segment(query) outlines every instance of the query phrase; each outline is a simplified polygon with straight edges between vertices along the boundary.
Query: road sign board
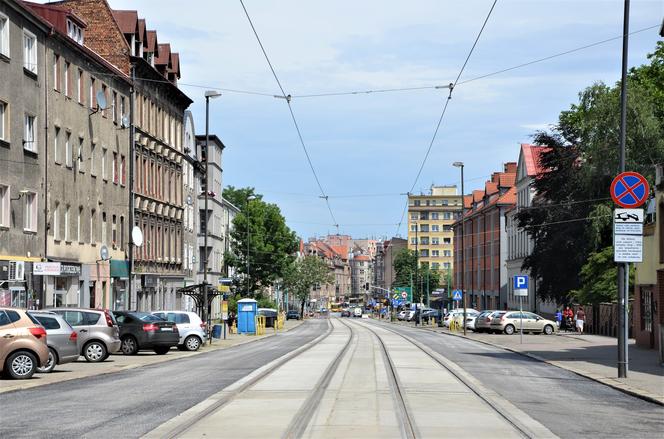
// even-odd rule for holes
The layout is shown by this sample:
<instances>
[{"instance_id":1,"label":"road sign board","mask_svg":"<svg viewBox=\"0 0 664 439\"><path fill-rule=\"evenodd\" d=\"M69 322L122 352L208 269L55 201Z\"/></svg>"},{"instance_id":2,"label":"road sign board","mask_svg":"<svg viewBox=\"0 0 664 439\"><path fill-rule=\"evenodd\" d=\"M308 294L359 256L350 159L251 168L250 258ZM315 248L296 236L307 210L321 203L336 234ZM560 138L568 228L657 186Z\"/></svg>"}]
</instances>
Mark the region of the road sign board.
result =
<instances>
[{"instance_id":1,"label":"road sign board","mask_svg":"<svg viewBox=\"0 0 664 439\"><path fill-rule=\"evenodd\" d=\"M399 298L401 298L406 301L412 301L412 295L411 288L409 287L396 287L392 289L399 295ZM404 297L404 293L406 294Z\"/></svg>"},{"instance_id":2,"label":"road sign board","mask_svg":"<svg viewBox=\"0 0 664 439\"><path fill-rule=\"evenodd\" d=\"M404 300L405 299L408 297L408 293L405 291L404 290L401 294L401 296Z\"/></svg>"},{"instance_id":3,"label":"road sign board","mask_svg":"<svg viewBox=\"0 0 664 439\"><path fill-rule=\"evenodd\" d=\"M528 283L529 279L527 275L515 275L513 278L513 284L514 296L521 296L528 297Z\"/></svg>"},{"instance_id":4,"label":"road sign board","mask_svg":"<svg viewBox=\"0 0 664 439\"><path fill-rule=\"evenodd\" d=\"M454 290L452 294L452 297L454 301L458 301L462 300L462 291L460 290Z\"/></svg>"},{"instance_id":5,"label":"road sign board","mask_svg":"<svg viewBox=\"0 0 664 439\"><path fill-rule=\"evenodd\" d=\"M647 181L641 174L634 172L624 172L615 177L610 187L611 197L615 203L624 208L635 208L640 206L646 201L649 194L649 186Z\"/></svg>"},{"instance_id":6,"label":"road sign board","mask_svg":"<svg viewBox=\"0 0 664 439\"><path fill-rule=\"evenodd\" d=\"M614 235L614 262L642 262L643 244L643 237L640 235Z\"/></svg>"},{"instance_id":7,"label":"road sign board","mask_svg":"<svg viewBox=\"0 0 664 439\"><path fill-rule=\"evenodd\" d=\"M643 234L644 209L614 209L614 234L639 235Z\"/></svg>"}]
</instances>

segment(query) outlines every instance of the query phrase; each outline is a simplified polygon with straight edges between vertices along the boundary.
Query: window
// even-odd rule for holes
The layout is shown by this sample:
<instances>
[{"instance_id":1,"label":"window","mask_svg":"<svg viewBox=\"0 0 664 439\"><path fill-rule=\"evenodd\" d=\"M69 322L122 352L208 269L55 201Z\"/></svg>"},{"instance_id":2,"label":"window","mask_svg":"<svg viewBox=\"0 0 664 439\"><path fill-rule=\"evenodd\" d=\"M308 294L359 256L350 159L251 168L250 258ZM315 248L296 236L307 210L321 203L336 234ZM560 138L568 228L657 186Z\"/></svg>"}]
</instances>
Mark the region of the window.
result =
<instances>
[{"instance_id":1,"label":"window","mask_svg":"<svg viewBox=\"0 0 664 439\"><path fill-rule=\"evenodd\" d=\"M79 143L77 153L77 165L79 172L83 173L85 171L83 157L84 140L83 138L79 138Z\"/></svg>"},{"instance_id":2,"label":"window","mask_svg":"<svg viewBox=\"0 0 664 439\"><path fill-rule=\"evenodd\" d=\"M437 212L432 212L430 217L432 221L433 220L438 220L439 218L439 213Z\"/></svg>"},{"instance_id":3,"label":"window","mask_svg":"<svg viewBox=\"0 0 664 439\"><path fill-rule=\"evenodd\" d=\"M79 68L78 70L77 68L77 92L78 94L77 99L80 104L84 104L85 92L84 87L83 74L83 70Z\"/></svg>"},{"instance_id":4,"label":"window","mask_svg":"<svg viewBox=\"0 0 664 439\"><path fill-rule=\"evenodd\" d=\"M414 206L420 206L421 204L421 200L414 200Z\"/></svg>"},{"instance_id":5,"label":"window","mask_svg":"<svg viewBox=\"0 0 664 439\"><path fill-rule=\"evenodd\" d=\"M60 140L60 128L55 126L55 130L53 143L54 147L53 150L54 158L54 162L59 164L60 162L59 156L60 152L59 144Z\"/></svg>"},{"instance_id":6,"label":"window","mask_svg":"<svg viewBox=\"0 0 664 439\"><path fill-rule=\"evenodd\" d=\"M451 257L451 251L449 250L444 250L443 255L446 257Z\"/></svg>"},{"instance_id":7,"label":"window","mask_svg":"<svg viewBox=\"0 0 664 439\"><path fill-rule=\"evenodd\" d=\"M431 242L432 245L438 245L440 244L439 239L438 237L432 237Z\"/></svg>"},{"instance_id":8,"label":"window","mask_svg":"<svg viewBox=\"0 0 664 439\"><path fill-rule=\"evenodd\" d=\"M415 224L411 224L411 231L413 232L417 231L417 225Z\"/></svg>"},{"instance_id":9,"label":"window","mask_svg":"<svg viewBox=\"0 0 664 439\"><path fill-rule=\"evenodd\" d=\"M56 241L60 241L61 237L60 232L60 220L59 203L56 202L55 205L53 212L53 218L52 223L54 240Z\"/></svg>"},{"instance_id":10,"label":"window","mask_svg":"<svg viewBox=\"0 0 664 439\"><path fill-rule=\"evenodd\" d=\"M106 102L107 103L103 106L105 107L101 109L101 113L103 117L107 117L107 105L108 107L107 101L108 103L107 86L104 84L102 84L102 88L101 90L104 97L104 99Z\"/></svg>"},{"instance_id":11,"label":"window","mask_svg":"<svg viewBox=\"0 0 664 439\"><path fill-rule=\"evenodd\" d=\"M25 114L24 125L24 139L23 141L24 145L24 149L31 152L37 152L36 131L36 117L30 114Z\"/></svg>"},{"instance_id":12,"label":"window","mask_svg":"<svg viewBox=\"0 0 664 439\"><path fill-rule=\"evenodd\" d=\"M121 96L120 101L120 113L118 117L122 122L122 119L125 115L126 114L125 101L125 97Z\"/></svg>"},{"instance_id":13,"label":"window","mask_svg":"<svg viewBox=\"0 0 664 439\"><path fill-rule=\"evenodd\" d=\"M68 19L67 22L67 35L76 42L81 45L83 44L83 32L80 26L77 25Z\"/></svg>"},{"instance_id":14,"label":"window","mask_svg":"<svg viewBox=\"0 0 664 439\"><path fill-rule=\"evenodd\" d=\"M103 212L102 215L101 243L106 245L107 241L107 217L106 212Z\"/></svg>"},{"instance_id":15,"label":"window","mask_svg":"<svg viewBox=\"0 0 664 439\"><path fill-rule=\"evenodd\" d=\"M95 143L91 143L90 148L90 173L93 177L96 176L96 145Z\"/></svg>"},{"instance_id":16,"label":"window","mask_svg":"<svg viewBox=\"0 0 664 439\"><path fill-rule=\"evenodd\" d=\"M443 219L448 220L452 219L452 213L450 212L444 212L443 217Z\"/></svg>"},{"instance_id":17,"label":"window","mask_svg":"<svg viewBox=\"0 0 664 439\"><path fill-rule=\"evenodd\" d=\"M124 220L125 222L124 216L120 216L120 247L121 249L124 248L124 233L125 227Z\"/></svg>"},{"instance_id":18,"label":"window","mask_svg":"<svg viewBox=\"0 0 664 439\"><path fill-rule=\"evenodd\" d=\"M95 209L91 209L90 222L90 228L89 226L90 233L89 238L90 236L90 244L95 245L97 241L96 240L96 213Z\"/></svg>"},{"instance_id":19,"label":"window","mask_svg":"<svg viewBox=\"0 0 664 439\"><path fill-rule=\"evenodd\" d=\"M112 171L112 173L113 183L117 184L119 179L118 178L118 168L117 153L113 151Z\"/></svg>"},{"instance_id":20,"label":"window","mask_svg":"<svg viewBox=\"0 0 664 439\"><path fill-rule=\"evenodd\" d=\"M96 107L95 85L95 81L96 82L94 77L90 77L90 86L89 92L90 97L89 100L89 105L91 109L95 109Z\"/></svg>"},{"instance_id":21,"label":"window","mask_svg":"<svg viewBox=\"0 0 664 439\"><path fill-rule=\"evenodd\" d=\"M67 243L71 241L70 230L70 207L68 204L65 209L64 218L64 239Z\"/></svg>"},{"instance_id":22,"label":"window","mask_svg":"<svg viewBox=\"0 0 664 439\"><path fill-rule=\"evenodd\" d=\"M435 225L431 225L431 231L434 232L439 232L439 225L433 224Z\"/></svg>"},{"instance_id":23,"label":"window","mask_svg":"<svg viewBox=\"0 0 664 439\"><path fill-rule=\"evenodd\" d=\"M53 66L53 84L54 90L59 91L61 87L62 82L61 73L61 68L60 55L54 53Z\"/></svg>"},{"instance_id":24,"label":"window","mask_svg":"<svg viewBox=\"0 0 664 439\"><path fill-rule=\"evenodd\" d=\"M451 238L443 238L443 243L446 244L451 244Z\"/></svg>"},{"instance_id":25,"label":"window","mask_svg":"<svg viewBox=\"0 0 664 439\"><path fill-rule=\"evenodd\" d=\"M7 141L9 137L8 134L8 107L6 103L0 100L0 140Z\"/></svg>"},{"instance_id":26,"label":"window","mask_svg":"<svg viewBox=\"0 0 664 439\"><path fill-rule=\"evenodd\" d=\"M65 96L70 97L71 97L71 91L72 93L71 86L71 67L70 63L65 61L64 68L64 92Z\"/></svg>"},{"instance_id":27,"label":"window","mask_svg":"<svg viewBox=\"0 0 664 439\"><path fill-rule=\"evenodd\" d=\"M117 123L118 119L117 110L117 104L118 96L116 91L113 91L112 94L111 110L112 114L112 119L114 123Z\"/></svg>"},{"instance_id":28,"label":"window","mask_svg":"<svg viewBox=\"0 0 664 439\"><path fill-rule=\"evenodd\" d=\"M72 166L72 156L73 156L72 152L71 137L71 133L67 132L65 136L65 163L67 167L71 168Z\"/></svg>"},{"instance_id":29,"label":"window","mask_svg":"<svg viewBox=\"0 0 664 439\"><path fill-rule=\"evenodd\" d=\"M102 148L101 166L101 170L102 178L107 181L106 163L107 157L107 150L106 148Z\"/></svg>"},{"instance_id":30,"label":"window","mask_svg":"<svg viewBox=\"0 0 664 439\"><path fill-rule=\"evenodd\" d=\"M412 237L414 238L411 238L411 243L412 245L416 245L417 243L417 242L416 238Z\"/></svg>"},{"instance_id":31,"label":"window","mask_svg":"<svg viewBox=\"0 0 664 439\"><path fill-rule=\"evenodd\" d=\"M76 238L77 242L82 243L82 235L81 224L83 212L83 208L81 205L78 210L76 228Z\"/></svg>"},{"instance_id":32,"label":"window","mask_svg":"<svg viewBox=\"0 0 664 439\"><path fill-rule=\"evenodd\" d=\"M112 238L112 244L114 248L117 246L117 219L116 215L112 215L112 235L111 240Z\"/></svg>"},{"instance_id":33,"label":"window","mask_svg":"<svg viewBox=\"0 0 664 439\"><path fill-rule=\"evenodd\" d=\"M37 43L36 36L28 31L24 29L23 34L23 51L24 55L23 64L24 69L36 75L38 71L37 56Z\"/></svg>"},{"instance_id":34,"label":"window","mask_svg":"<svg viewBox=\"0 0 664 439\"><path fill-rule=\"evenodd\" d=\"M36 193L32 192L28 192L23 195L24 203L24 231L35 232L37 231L37 213L38 215L37 206L38 201Z\"/></svg>"},{"instance_id":35,"label":"window","mask_svg":"<svg viewBox=\"0 0 664 439\"><path fill-rule=\"evenodd\" d=\"M120 167L120 171L121 181L120 181L123 186L126 184L126 165L125 156L121 154Z\"/></svg>"},{"instance_id":36,"label":"window","mask_svg":"<svg viewBox=\"0 0 664 439\"><path fill-rule=\"evenodd\" d=\"M0 54L5 55L3 56L10 57L9 34L9 21L7 16L0 14Z\"/></svg>"},{"instance_id":37,"label":"window","mask_svg":"<svg viewBox=\"0 0 664 439\"><path fill-rule=\"evenodd\" d=\"M4 185L0 185L0 227L10 227L10 190L9 186Z\"/></svg>"}]
</instances>

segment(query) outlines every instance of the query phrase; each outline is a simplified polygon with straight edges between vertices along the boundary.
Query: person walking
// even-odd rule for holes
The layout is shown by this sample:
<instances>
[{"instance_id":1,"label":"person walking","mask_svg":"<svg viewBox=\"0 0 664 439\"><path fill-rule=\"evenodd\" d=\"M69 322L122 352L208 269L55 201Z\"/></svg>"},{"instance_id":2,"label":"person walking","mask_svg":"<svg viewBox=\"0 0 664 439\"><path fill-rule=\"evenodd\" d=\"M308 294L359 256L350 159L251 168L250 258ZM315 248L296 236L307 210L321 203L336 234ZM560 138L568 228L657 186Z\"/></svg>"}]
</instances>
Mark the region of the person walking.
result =
<instances>
[{"instance_id":1,"label":"person walking","mask_svg":"<svg viewBox=\"0 0 664 439\"><path fill-rule=\"evenodd\" d=\"M584 331L585 315L585 311L584 313L583 307L579 307L579 308L576 315L576 331L580 334L582 335Z\"/></svg>"},{"instance_id":2,"label":"person walking","mask_svg":"<svg viewBox=\"0 0 664 439\"><path fill-rule=\"evenodd\" d=\"M572 310L568 305L563 312L563 321L565 325L565 330L567 331L574 330L573 321L574 316L574 312Z\"/></svg>"}]
</instances>

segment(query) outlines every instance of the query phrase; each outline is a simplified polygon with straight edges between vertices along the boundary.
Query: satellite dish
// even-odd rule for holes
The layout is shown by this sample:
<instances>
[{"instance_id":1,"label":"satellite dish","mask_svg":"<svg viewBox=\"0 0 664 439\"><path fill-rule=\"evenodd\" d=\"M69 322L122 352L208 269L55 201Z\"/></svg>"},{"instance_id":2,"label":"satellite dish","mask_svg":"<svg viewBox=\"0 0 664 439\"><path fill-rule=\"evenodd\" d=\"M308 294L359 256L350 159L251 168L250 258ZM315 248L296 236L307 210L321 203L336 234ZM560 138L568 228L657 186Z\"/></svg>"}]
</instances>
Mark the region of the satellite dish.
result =
<instances>
[{"instance_id":1,"label":"satellite dish","mask_svg":"<svg viewBox=\"0 0 664 439\"><path fill-rule=\"evenodd\" d=\"M97 105L100 110L105 110L107 107L106 95L102 90L98 91L96 95Z\"/></svg>"},{"instance_id":2,"label":"satellite dish","mask_svg":"<svg viewBox=\"0 0 664 439\"><path fill-rule=\"evenodd\" d=\"M132 230L132 240L135 246L140 247L142 246L143 242L143 236L142 232L138 226L134 226Z\"/></svg>"},{"instance_id":3,"label":"satellite dish","mask_svg":"<svg viewBox=\"0 0 664 439\"><path fill-rule=\"evenodd\" d=\"M127 128L129 125L129 118L127 115L123 115L121 119L121 127L123 128Z\"/></svg>"},{"instance_id":4,"label":"satellite dish","mask_svg":"<svg viewBox=\"0 0 664 439\"><path fill-rule=\"evenodd\" d=\"M107 246L103 245L102 245L100 249L100 259L104 261L109 259L109 252Z\"/></svg>"}]
</instances>

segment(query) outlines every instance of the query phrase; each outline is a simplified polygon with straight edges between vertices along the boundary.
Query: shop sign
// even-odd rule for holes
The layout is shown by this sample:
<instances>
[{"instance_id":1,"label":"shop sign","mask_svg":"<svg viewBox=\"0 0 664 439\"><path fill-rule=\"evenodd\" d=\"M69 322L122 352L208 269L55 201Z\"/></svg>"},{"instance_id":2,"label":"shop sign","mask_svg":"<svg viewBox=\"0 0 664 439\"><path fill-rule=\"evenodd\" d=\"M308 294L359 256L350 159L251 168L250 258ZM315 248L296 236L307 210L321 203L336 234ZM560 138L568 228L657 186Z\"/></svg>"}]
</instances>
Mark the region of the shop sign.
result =
<instances>
[{"instance_id":1,"label":"shop sign","mask_svg":"<svg viewBox=\"0 0 664 439\"><path fill-rule=\"evenodd\" d=\"M52 276L59 276L61 272L61 263L57 262L34 262L33 265L33 275Z\"/></svg>"},{"instance_id":2,"label":"shop sign","mask_svg":"<svg viewBox=\"0 0 664 439\"><path fill-rule=\"evenodd\" d=\"M80 276L81 272L81 268L80 265L77 265L61 263L60 270L60 276L67 276L76 277Z\"/></svg>"}]
</instances>

